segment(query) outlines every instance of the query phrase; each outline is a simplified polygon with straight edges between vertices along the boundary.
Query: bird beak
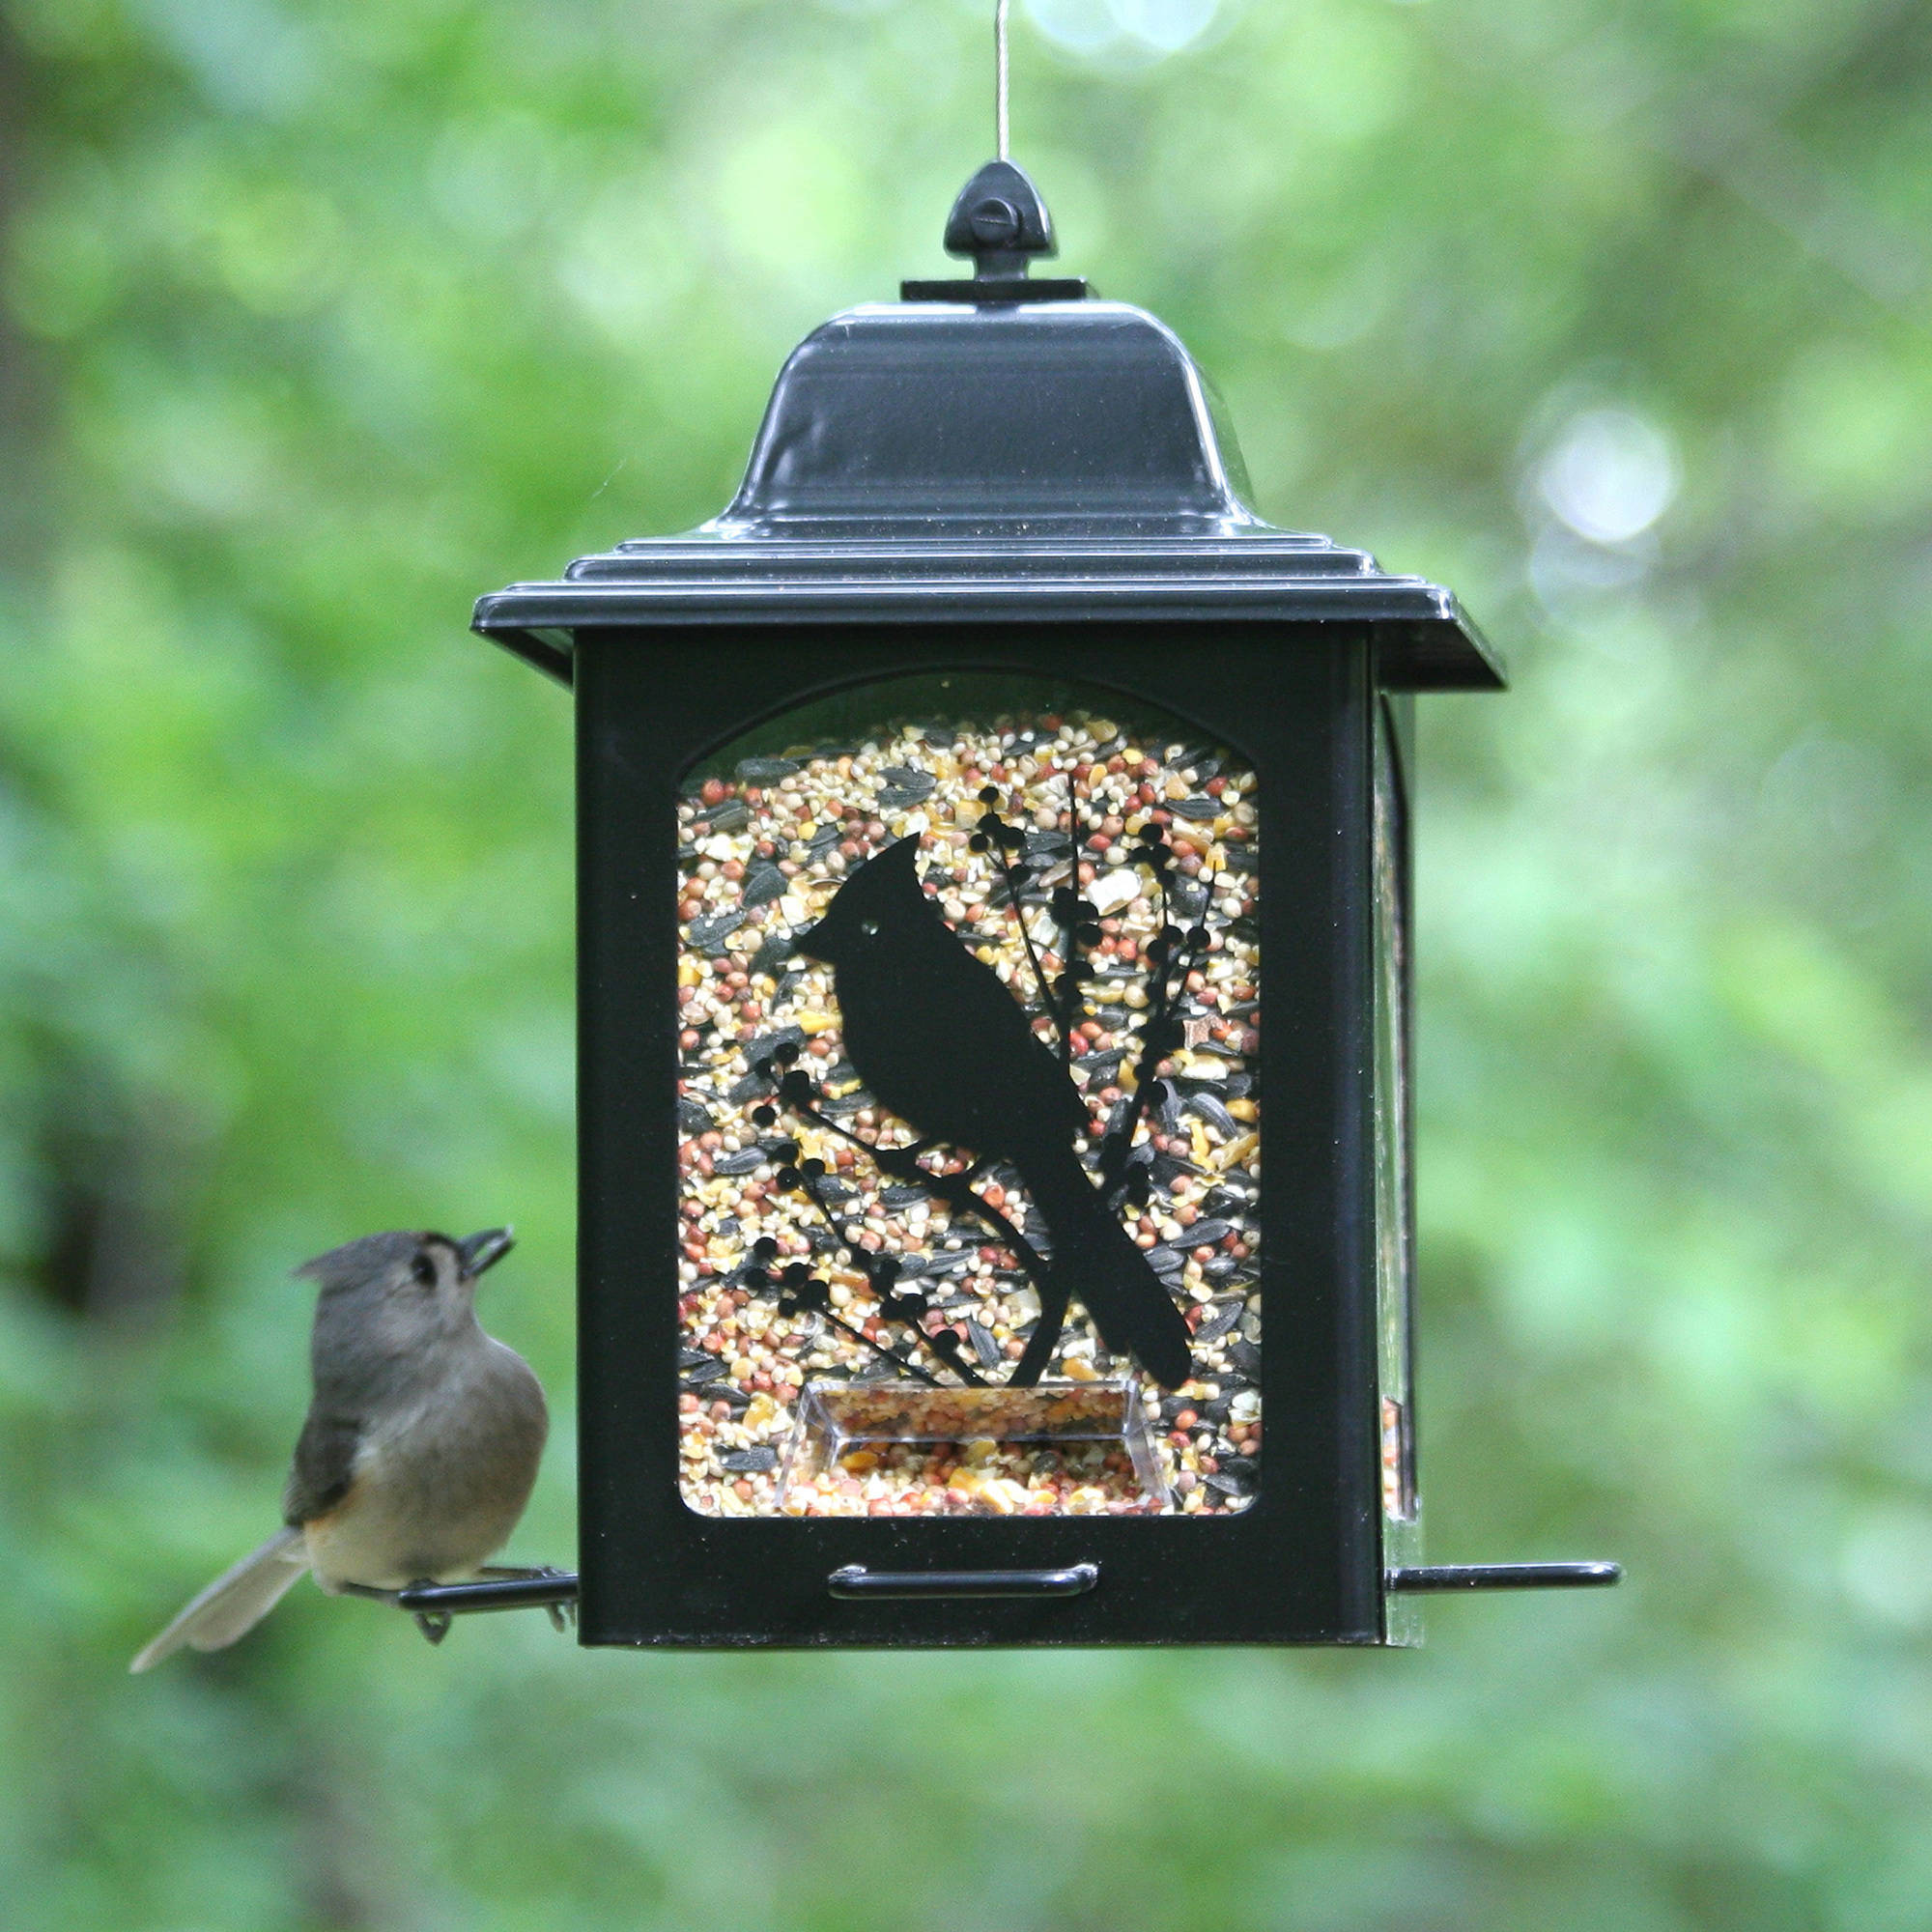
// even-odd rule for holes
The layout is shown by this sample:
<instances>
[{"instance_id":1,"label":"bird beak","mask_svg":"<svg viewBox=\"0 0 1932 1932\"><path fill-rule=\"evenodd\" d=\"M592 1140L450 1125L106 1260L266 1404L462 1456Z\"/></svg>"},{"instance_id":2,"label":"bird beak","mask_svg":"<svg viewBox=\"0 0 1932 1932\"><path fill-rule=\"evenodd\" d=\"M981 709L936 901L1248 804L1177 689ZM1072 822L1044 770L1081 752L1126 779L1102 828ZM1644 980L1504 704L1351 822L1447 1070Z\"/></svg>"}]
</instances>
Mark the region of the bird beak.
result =
<instances>
[{"instance_id":1,"label":"bird beak","mask_svg":"<svg viewBox=\"0 0 1932 1932\"><path fill-rule=\"evenodd\" d=\"M514 1236L512 1228L505 1227L478 1232L456 1245L463 1276L473 1280L508 1253L514 1244Z\"/></svg>"}]
</instances>

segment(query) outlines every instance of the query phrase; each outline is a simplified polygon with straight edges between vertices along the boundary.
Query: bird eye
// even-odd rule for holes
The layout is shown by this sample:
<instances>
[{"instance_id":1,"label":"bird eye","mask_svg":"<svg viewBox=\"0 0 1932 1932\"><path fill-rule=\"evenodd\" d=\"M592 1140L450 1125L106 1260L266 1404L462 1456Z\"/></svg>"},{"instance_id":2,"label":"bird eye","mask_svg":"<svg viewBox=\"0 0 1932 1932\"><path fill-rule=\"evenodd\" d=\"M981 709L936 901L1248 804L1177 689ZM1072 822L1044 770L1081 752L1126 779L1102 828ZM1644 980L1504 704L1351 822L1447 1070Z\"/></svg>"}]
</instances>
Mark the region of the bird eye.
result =
<instances>
[{"instance_id":1,"label":"bird eye","mask_svg":"<svg viewBox=\"0 0 1932 1932\"><path fill-rule=\"evenodd\" d=\"M862 921L859 928L862 935L869 938L877 935L880 929L877 921Z\"/></svg>"},{"instance_id":2,"label":"bird eye","mask_svg":"<svg viewBox=\"0 0 1932 1932\"><path fill-rule=\"evenodd\" d=\"M412 1264L412 1272L415 1281L425 1288L435 1286L437 1279L437 1272L434 1262L427 1253L418 1253Z\"/></svg>"}]
</instances>

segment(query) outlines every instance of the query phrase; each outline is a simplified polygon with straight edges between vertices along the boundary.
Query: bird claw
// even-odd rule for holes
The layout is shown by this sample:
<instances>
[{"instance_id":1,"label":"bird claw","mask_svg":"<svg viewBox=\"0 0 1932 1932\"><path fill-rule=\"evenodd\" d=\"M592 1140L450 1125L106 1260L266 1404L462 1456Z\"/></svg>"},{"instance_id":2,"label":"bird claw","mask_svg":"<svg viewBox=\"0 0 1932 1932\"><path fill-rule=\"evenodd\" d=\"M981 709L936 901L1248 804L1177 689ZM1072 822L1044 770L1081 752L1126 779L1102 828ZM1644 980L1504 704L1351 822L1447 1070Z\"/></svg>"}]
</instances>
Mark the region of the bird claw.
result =
<instances>
[{"instance_id":1,"label":"bird claw","mask_svg":"<svg viewBox=\"0 0 1932 1932\"><path fill-rule=\"evenodd\" d=\"M574 1597L566 1603L554 1603L544 1605L553 1629L560 1634L567 1634L576 1627L578 1605ZM542 1566L537 1573L541 1577L552 1578L567 1576L567 1572L553 1566Z\"/></svg>"},{"instance_id":2,"label":"bird claw","mask_svg":"<svg viewBox=\"0 0 1932 1932\"><path fill-rule=\"evenodd\" d=\"M571 1574L554 1566L486 1566L477 1574L486 1578L549 1579L566 1577ZM547 1604L542 1605L554 1631L565 1634L575 1626L577 1605L574 1600L567 1604Z\"/></svg>"},{"instance_id":3,"label":"bird claw","mask_svg":"<svg viewBox=\"0 0 1932 1932\"><path fill-rule=\"evenodd\" d=\"M903 1181L928 1181L932 1177L920 1164L919 1157L934 1144L927 1139L900 1149L872 1146L868 1149L878 1168L890 1178Z\"/></svg>"},{"instance_id":4,"label":"bird claw","mask_svg":"<svg viewBox=\"0 0 1932 1932\"><path fill-rule=\"evenodd\" d=\"M345 1580L338 1580L328 1587L335 1593L353 1595L366 1600L384 1603L393 1606L399 1605L400 1591Z\"/></svg>"},{"instance_id":5,"label":"bird claw","mask_svg":"<svg viewBox=\"0 0 1932 1932\"><path fill-rule=\"evenodd\" d=\"M447 1611L417 1610L412 1612L413 1620L424 1637L432 1646L440 1645L449 1633L453 1621L452 1614ZM417 1578L407 1587L412 1589L435 1586L435 1578Z\"/></svg>"}]
</instances>

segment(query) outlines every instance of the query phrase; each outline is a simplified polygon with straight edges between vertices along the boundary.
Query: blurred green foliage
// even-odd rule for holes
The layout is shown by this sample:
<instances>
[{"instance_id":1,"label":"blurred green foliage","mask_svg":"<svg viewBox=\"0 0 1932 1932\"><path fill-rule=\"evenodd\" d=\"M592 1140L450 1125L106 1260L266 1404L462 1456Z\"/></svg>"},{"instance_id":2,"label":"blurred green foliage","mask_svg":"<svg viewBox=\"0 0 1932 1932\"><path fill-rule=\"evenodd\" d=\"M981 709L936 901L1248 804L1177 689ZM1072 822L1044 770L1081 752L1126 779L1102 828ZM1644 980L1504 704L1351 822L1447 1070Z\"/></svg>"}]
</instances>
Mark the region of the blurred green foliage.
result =
<instances>
[{"instance_id":1,"label":"blurred green foliage","mask_svg":"<svg viewBox=\"0 0 1932 1932\"><path fill-rule=\"evenodd\" d=\"M489 1286L490 1320L546 1374L563 1425L518 1554L570 1557L571 859L568 699L464 634L474 594L723 504L781 355L826 313L932 272L950 196L990 147L988 4L901 0L0 0L0 609L11 648L0 711L0 1899L19 1932L697 1926L821 1932L1189 1926L1906 1932L1932 1922L1932 1380L1925 1285L1932 1232L1932 14L1906 0L1040 0L1016 10L1014 143L1052 201L1067 269L1169 319L1228 393L1264 512L1455 584L1516 661L1513 696L1425 704L1421 871L1425 1483L1437 1559L1615 1554L1633 1574L1615 1596L1443 1604L1423 1654L746 1658L579 1655L532 1616L468 1625L433 1652L397 1616L301 1591L237 1651L129 1681L124 1661L188 1591L267 1530L304 1386L304 1255L377 1226L518 1221L524 1246Z\"/></svg>"}]
</instances>

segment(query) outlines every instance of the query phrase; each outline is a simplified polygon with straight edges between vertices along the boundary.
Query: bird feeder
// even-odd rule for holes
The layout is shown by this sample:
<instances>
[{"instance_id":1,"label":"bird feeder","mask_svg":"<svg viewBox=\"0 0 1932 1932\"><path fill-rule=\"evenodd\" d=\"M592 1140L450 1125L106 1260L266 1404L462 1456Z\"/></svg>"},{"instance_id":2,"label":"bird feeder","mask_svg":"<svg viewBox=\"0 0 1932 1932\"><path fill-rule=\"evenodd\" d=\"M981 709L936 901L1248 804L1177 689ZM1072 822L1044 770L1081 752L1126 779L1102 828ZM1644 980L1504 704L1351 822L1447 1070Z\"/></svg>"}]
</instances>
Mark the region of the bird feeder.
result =
<instances>
[{"instance_id":1,"label":"bird feeder","mask_svg":"<svg viewBox=\"0 0 1932 1932\"><path fill-rule=\"evenodd\" d=\"M473 628L575 690L580 755L581 1634L593 1644L866 1645L1411 1641L1415 1589L1610 1578L1609 1565L1421 1568L1413 1392L1409 821L1415 693L1500 689L1498 665L1450 593L1320 537L1274 530L1244 505L1235 440L1180 341L1150 313L1028 271L1053 234L1028 177L1002 160L968 183L945 234L976 272L843 313L811 333L785 362L730 507L688 535L636 541L479 601Z\"/></svg>"}]
</instances>

